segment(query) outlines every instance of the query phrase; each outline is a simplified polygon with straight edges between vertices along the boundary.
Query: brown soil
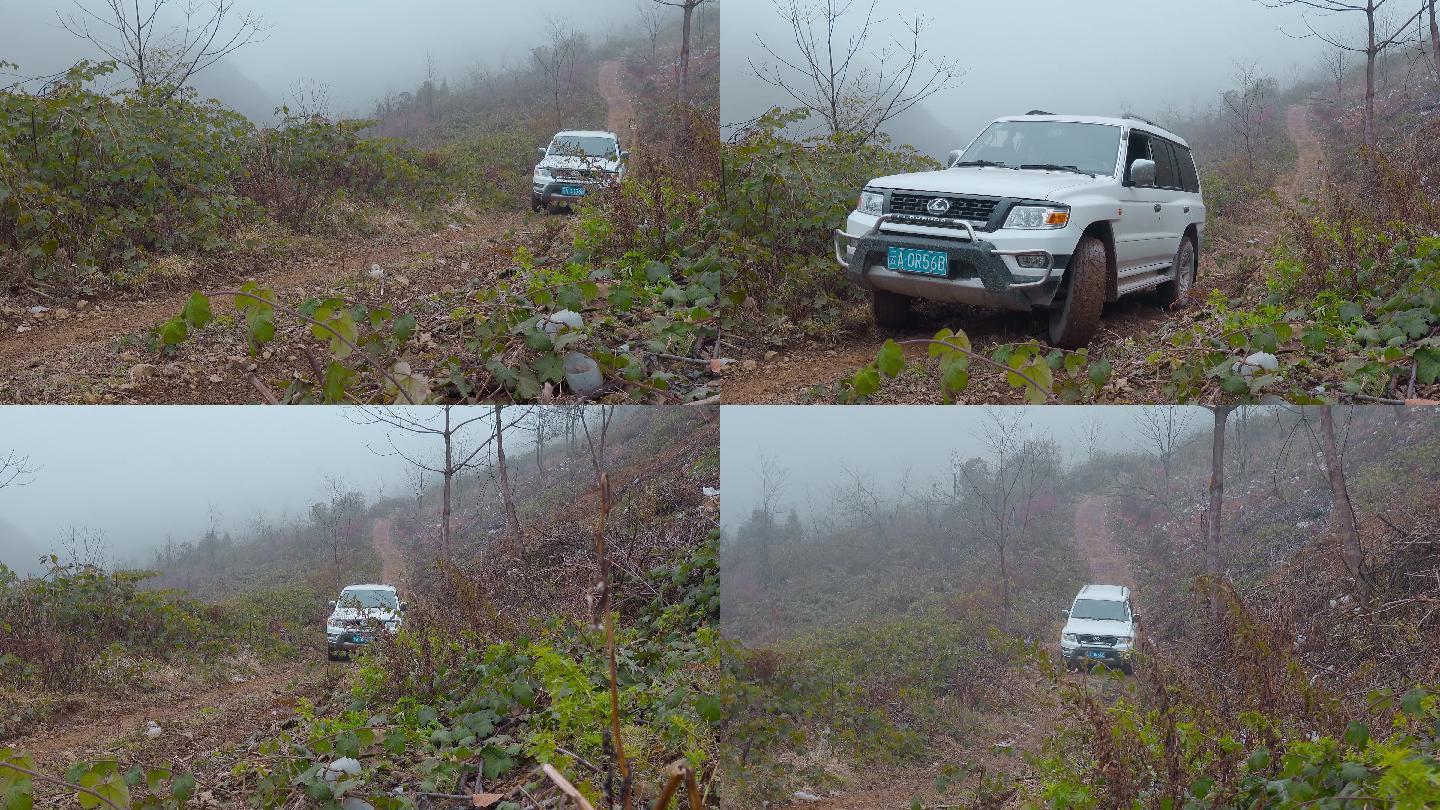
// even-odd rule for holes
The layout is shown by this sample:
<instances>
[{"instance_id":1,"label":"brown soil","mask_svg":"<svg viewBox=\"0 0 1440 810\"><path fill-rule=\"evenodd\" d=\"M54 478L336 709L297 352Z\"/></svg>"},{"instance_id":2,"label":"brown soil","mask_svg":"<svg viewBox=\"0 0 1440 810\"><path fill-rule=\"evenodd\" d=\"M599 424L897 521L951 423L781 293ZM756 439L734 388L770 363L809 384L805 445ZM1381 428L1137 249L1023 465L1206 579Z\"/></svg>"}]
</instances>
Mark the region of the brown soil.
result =
<instances>
[{"instance_id":1,"label":"brown soil","mask_svg":"<svg viewBox=\"0 0 1440 810\"><path fill-rule=\"evenodd\" d=\"M621 60L613 60L601 64L599 71L599 89L608 106L607 124L610 130L620 136L622 147L634 142L636 118L632 99L624 91L620 76L622 65Z\"/></svg>"},{"instance_id":2,"label":"brown soil","mask_svg":"<svg viewBox=\"0 0 1440 810\"><path fill-rule=\"evenodd\" d=\"M393 536L393 519L377 519L372 529L372 545L382 563L382 583L394 585L403 592L407 582L407 568L401 551Z\"/></svg>"},{"instance_id":3,"label":"brown soil","mask_svg":"<svg viewBox=\"0 0 1440 810\"><path fill-rule=\"evenodd\" d=\"M1122 585L1134 589L1135 582L1125 555L1116 543L1110 530L1108 501L1104 496L1086 495L1080 502L1076 509L1073 538L1077 548L1089 568L1091 581L1100 584Z\"/></svg>"},{"instance_id":4,"label":"brown soil","mask_svg":"<svg viewBox=\"0 0 1440 810\"><path fill-rule=\"evenodd\" d=\"M201 718L202 713L213 717L246 707L288 705L286 717L293 708L290 698L297 696L309 686L310 675L302 663L280 667L236 683L230 683L198 693L157 695L141 707L114 705L106 716L57 723L6 744L34 755L39 761L67 757L71 760L111 751L133 738L143 740L148 721L153 720L162 727L161 738L183 736L178 729L215 721ZM237 731L236 723L226 723L227 731Z\"/></svg>"}]
</instances>

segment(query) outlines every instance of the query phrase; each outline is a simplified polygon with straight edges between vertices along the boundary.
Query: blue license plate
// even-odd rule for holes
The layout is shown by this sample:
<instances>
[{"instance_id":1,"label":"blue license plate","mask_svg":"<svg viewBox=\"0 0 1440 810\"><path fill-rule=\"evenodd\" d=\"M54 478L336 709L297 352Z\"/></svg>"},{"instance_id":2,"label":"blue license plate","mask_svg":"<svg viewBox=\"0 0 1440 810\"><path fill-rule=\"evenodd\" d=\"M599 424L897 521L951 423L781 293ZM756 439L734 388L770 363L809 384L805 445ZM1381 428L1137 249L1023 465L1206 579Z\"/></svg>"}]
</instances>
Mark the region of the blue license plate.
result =
<instances>
[{"instance_id":1,"label":"blue license plate","mask_svg":"<svg viewBox=\"0 0 1440 810\"><path fill-rule=\"evenodd\" d=\"M583 187L575 186L564 186L560 189L563 196L585 196L587 190Z\"/></svg>"},{"instance_id":2,"label":"blue license plate","mask_svg":"<svg viewBox=\"0 0 1440 810\"><path fill-rule=\"evenodd\" d=\"M1102 651L1094 650L1096 651L1088 651L1088 656L1093 659L1103 659L1106 657L1106 653Z\"/></svg>"},{"instance_id":3,"label":"blue license plate","mask_svg":"<svg viewBox=\"0 0 1440 810\"><path fill-rule=\"evenodd\" d=\"M352 643L362 644L366 643L364 636L356 635L352 637Z\"/></svg>"},{"instance_id":4,"label":"blue license plate","mask_svg":"<svg viewBox=\"0 0 1440 810\"><path fill-rule=\"evenodd\" d=\"M889 270L933 276L944 277L949 276L948 254L942 251L936 251L895 247L889 247L886 266Z\"/></svg>"}]
</instances>

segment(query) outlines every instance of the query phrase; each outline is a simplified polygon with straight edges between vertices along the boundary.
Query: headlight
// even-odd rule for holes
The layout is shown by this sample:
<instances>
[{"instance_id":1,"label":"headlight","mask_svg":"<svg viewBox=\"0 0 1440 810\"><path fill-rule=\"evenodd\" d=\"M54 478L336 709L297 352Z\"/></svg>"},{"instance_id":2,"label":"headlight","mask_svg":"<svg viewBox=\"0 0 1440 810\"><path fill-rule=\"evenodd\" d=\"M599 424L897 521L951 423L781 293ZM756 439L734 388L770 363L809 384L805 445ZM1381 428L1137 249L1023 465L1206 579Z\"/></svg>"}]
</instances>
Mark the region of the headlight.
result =
<instances>
[{"instance_id":1,"label":"headlight","mask_svg":"<svg viewBox=\"0 0 1440 810\"><path fill-rule=\"evenodd\" d=\"M880 192L862 191L858 204L857 210L862 213L878 216L883 214L884 204L884 194Z\"/></svg>"},{"instance_id":2,"label":"headlight","mask_svg":"<svg viewBox=\"0 0 1440 810\"><path fill-rule=\"evenodd\" d=\"M1068 633L1062 633L1062 641L1070 643L1078 643L1078 638L1076 634Z\"/></svg>"},{"instance_id":3,"label":"headlight","mask_svg":"<svg viewBox=\"0 0 1440 810\"><path fill-rule=\"evenodd\" d=\"M1070 218L1070 210L1066 208L1045 207L1037 206L1016 206L1011 211L1003 227L1007 229L1060 229L1068 225Z\"/></svg>"},{"instance_id":4,"label":"headlight","mask_svg":"<svg viewBox=\"0 0 1440 810\"><path fill-rule=\"evenodd\" d=\"M534 174L536 178L548 179L553 176L551 171L549 168L541 167L536 167Z\"/></svg>"},{"instance_id":5,"label":"headlight","mask_svg":"<svg viewBox=\"0 0 1440 810\"><path fill-rule=\"evenodd\" d=\"M326 632L329 635L339 635L345 632L341 627L327 625Z\"/></svg>"}]
</instances>

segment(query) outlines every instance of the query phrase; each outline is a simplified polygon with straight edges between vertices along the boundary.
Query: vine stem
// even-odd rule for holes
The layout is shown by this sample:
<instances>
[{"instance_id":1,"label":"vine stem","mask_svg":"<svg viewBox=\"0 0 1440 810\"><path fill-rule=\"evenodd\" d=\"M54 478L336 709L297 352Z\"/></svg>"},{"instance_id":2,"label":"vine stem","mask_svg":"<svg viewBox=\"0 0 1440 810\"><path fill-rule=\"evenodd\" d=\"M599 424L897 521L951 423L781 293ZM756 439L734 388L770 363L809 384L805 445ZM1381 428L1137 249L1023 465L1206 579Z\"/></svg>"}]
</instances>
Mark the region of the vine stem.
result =
<instances>
[{"instance_id":1,"label":"vine stem","mask_svg":"<svg viewBox=\"0 0 1440 810\"><path fill-rule=\"evenodd\" d=\"M1025 373L998 362L984 355L946 341L931 339L913 339L897 342L899 346L941 345L959 352L975 360L1004 372L1014 374L1045 395L1047 402L1053 403L1058 401L1052 389L1041 385L1035 380Z\"/></svg>"},{"instance_id":2,"label":"vine stem","mask_svg":"<svg viewBox=\"0 0 1440 810\"><path fill-rule=\"evenodd\" d=\"M414 405L418 404L392 374L366 353L355 343L332 327L307 316L294 309L253 293L235 290L219 290L206 294L211 297L220 296L228 296L234 298L246 298L261 302L289 315L326 331L341 341L393 385L404 399L407 404Z\"/></svg>"},{"instance_id":3,"label":"vine stem","mask_svg":"<svg viewBox=\"0 0 1440 810\"><path fill-rule=\"evenodd\" d=\"M116 810L127 810L102 794L90 789L20 766L6 762L0 762L0 769L6 768L26 774L32 778L76 791L93 797L103 802Z\"/></svg>"}]
</instances>

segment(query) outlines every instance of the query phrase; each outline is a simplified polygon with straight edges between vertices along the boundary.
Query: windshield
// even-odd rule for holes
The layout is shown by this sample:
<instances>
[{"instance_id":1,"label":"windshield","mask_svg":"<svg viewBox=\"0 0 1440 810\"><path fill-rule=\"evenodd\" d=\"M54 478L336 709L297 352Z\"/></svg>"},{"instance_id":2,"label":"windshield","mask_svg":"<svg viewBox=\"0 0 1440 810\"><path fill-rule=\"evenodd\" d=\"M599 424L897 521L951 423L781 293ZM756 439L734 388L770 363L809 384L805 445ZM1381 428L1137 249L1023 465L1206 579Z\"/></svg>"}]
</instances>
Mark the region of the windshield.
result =
<instances>
[{"instance_id":1,"label":"windshield","mask_svg":"<svg viewBox=\"0 0 1440 810\"><path fill-rule=\"evenodd\" d=\"M1116 601L1108 601L1080 599L1075 602L1071 611L1070 617L1075 619L1121 621L1127 621L1128 617L1125 603Z\"/></svg>"},{"instance_id":2,"label":"windshield","mask_svg":"<svg viewBox=\"0 0 1440 810\"><path fill-rule=\"evenodd\" d=\"M347 608L374 609L379 608L394 611L398 608L398 601L394 592L390 591L359 589L347 589L342 592L338 607Z\"/></svg>"},{"instance_id":3,"label":"windshield","mask_svg":"<svg viewBox=\"0 0 1440 810\"><path fill-rule=\"evenodd\" d=\"M557 136L551 143L548 154L576 157L588 157L611 158L615 157L617 153L617 145L615 140L605 137Z\"/></svg>"},{"instance_id":4,"label":"windshield","mask_svg":"<svg viewBox=\"0 0 1440 810\"><path fill-rule=\"evenodd\" d=\"M995 122L965 151L958 164L1002 165L1013 169L1030 166L1072 170L1105 176L1115 175L1121 130L1114 125L1045 121Z\"/></svg>"}]
</instances>

